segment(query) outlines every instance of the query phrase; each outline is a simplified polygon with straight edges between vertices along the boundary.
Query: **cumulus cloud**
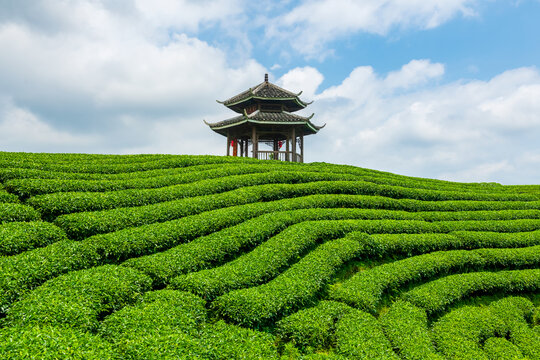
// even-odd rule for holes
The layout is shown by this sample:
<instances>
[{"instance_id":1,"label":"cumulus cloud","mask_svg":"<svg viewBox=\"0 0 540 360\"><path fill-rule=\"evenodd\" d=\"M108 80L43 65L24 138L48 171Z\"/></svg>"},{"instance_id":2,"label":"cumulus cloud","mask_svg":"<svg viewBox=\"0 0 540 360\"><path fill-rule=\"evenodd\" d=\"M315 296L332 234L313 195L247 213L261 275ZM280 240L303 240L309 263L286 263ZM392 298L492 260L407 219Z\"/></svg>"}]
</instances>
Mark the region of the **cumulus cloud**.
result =
<instances>
[{"instance_id":1,"label":"cumulus cloud","mask_svg":"<svg viewBox=\"0 0 540 360\"><path fill-rule=\"evenodd\" d=\"M397 71L384 76L377 75L370 67L357 67L340 85L327 89L315 97L315 102L312 106L316 113L314 121L329 124L316 137L306 140L315 142L314 157L330 161L337 161L411 175L420 174L424 176L459 181L489 181L535 183L540 176L540 167L530 167L531 163L537 162L540 155L540 104L537 100L540 93L540 74L536 68L523 68L507 71L487 81L462 81L438 86L434 80L443 74L443 66L425 60L419 61L414 60ZM406 79L421 79L419 83ZM410 76L411 71L417 72L414 76ZM398 86L403 91L395 91Z\"/></svg>"},{"instance_id":2,"label":"cumulus cloud","mask_svg":"<svg viewBox=\"0 0 540 360\"><path fill-rule=\"evenodd\" d=\"M312 100L318 88L325 78L315 67L306 66L301 68L295 68L289 71L280 78L277 83L284 88L297 93L302 91L301 98L305 98L309 101Z\"/></svg>"},{"instance_id":3,"label":"cumulus cloud","mask_svg":"<svg viewBox=\"0 0 540 360\"><path fill-rule=\"evenodd\" d=\"M262 77L265 70L258 62L249 58L231 65L226 52L181 30L194 29L208 22L219 22L231 16L231 9L239 9L237 2L224 0L211 3L164 1L158 6L149 1L125 1L107 2L91 1L59 2L37 1L34 8L17 2L8 7L10 14L0 16L0 98L9 98L18 106L28 110L42 123L77 136L89 134L100 136L104 145L93 151L123 152L133 148L151 148L151 142L160 142L151 135L153 127L172 126L178 138L185 137L187 132L192 137L209 137L202 121L203 116L211 120L226 112L214 100L242 90L252 85L253 79ZM187 154L193 148L179 146L171 148ZM46 142L37 141L43 151L51 151ZM14 150L13 145L3 142L2 150ZM74 147L72 151L80 151L81 147Z\"/></svg>"},{"instance_id":4,"label":"cumulus cloud","mask_svg":"<svg viewBox=\"0 0 540 360\"><path fill-rule=\"evenodd\" d=\"M292 48L310 57L320 57L328 54L326 47L328 43L340 37L354 33L363 32L381 35L385 35L394 28L409 28L428 29L436 27L458 15L469 16L475 14L474 7L476 0L457 0L435 1L413 0L365 0L361 1L347 0L318 0L303 2L289 12L272 19L266 31L268 37L289 41Z\"/></svg>"},{"instance_id":5,"label":"cumulus cloud","mask_svg":"<svg viewBox=\"0 0 540 360\"><path fill-rule=\"evenodd\" d=\"M31 151L38 152L45 147L57 152L70 152L75 147L83 151L83 149L88 150L99 145L97 137L91 136L78 136L62 130L56 129L40 119L29 110L17 107L8 99L4 99L0 101L0 144L14 151Z\"/></svg>"}]
</instances>

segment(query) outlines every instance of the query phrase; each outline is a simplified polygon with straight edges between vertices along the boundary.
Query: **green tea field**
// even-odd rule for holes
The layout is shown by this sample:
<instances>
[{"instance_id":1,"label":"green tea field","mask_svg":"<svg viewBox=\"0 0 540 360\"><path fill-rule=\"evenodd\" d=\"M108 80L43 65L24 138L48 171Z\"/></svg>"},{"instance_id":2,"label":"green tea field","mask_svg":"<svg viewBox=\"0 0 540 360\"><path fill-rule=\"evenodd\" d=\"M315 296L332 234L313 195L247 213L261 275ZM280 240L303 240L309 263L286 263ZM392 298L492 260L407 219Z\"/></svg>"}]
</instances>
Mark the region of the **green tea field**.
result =
<instances>
[{"instance_id":1,"label":"green tea field","mask_svg":"<svg viewBox=\"0 0 540 360\"><path fill-rule=\"evenodd\" d=\"M540 359L540 185L502 185L495 183L461 183L403 176L351 166L316 163L306 164L211 156L44 154L0 152L0 359L484 359Z\"/></svg>"}]
</instances>

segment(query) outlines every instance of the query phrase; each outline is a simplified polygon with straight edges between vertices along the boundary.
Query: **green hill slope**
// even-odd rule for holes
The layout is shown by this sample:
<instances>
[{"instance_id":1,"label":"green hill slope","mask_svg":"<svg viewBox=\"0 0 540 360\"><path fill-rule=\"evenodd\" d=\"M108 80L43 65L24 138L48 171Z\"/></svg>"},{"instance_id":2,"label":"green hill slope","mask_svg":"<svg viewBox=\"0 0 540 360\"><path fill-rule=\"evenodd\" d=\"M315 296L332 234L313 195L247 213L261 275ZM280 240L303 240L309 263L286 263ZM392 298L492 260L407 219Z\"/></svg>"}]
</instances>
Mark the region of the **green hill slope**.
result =
<instances>
[{"instance_id":1,"label":"green hill slope","mask_svg":"<svg viewBox=\"0 0 540 360\"><path fill-rule=\"evenodd\" d=\"M0 153L0 351L3 359L394 359L540 359L540 185L506 186L494 183L461 183L408 177L350 166L314 163L300 164L215 156L41 154Z\"/></svg>"}]
</instances>

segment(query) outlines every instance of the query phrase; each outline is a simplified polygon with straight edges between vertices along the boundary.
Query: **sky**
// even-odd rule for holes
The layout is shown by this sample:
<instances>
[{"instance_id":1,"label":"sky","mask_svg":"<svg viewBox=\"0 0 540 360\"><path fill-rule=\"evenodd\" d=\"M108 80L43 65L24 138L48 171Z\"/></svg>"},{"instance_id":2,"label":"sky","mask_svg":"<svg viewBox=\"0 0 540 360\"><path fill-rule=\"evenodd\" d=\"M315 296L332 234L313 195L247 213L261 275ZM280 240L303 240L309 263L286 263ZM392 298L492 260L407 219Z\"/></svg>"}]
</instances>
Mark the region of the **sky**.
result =
<instances>
[{"instance_id":1,"label":"sky","mask_svg":"<svg viewBox=\"0 0 540 360\"><path fill-rule=\"evenodd\" d=\"M346 164L412 176L466 182L498 182L504 184L540 184L540 0L313 0L309 1L187 0L0 0L0 151L109 153L116 154L148 153L225 155L226 139L210 130L202 121L214 122L232 117L236 114L214 100L224 100L263 81L266 72L271 82L295 92L302 91L301 100L314 102L298 114L313 115L312 122L327 125L317 134L305 138L305 161Z\"/></svg>"}]
</instances>

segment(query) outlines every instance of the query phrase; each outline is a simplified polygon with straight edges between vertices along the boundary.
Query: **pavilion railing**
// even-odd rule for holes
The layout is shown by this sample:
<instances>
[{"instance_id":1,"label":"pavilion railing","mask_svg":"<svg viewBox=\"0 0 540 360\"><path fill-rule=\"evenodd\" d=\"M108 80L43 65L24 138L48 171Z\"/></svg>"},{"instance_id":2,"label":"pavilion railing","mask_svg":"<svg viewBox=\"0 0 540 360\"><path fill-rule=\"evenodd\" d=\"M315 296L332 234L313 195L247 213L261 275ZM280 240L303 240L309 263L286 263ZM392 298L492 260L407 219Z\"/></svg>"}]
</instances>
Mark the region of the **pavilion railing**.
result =
<instances>
[{"instance_id":1,"label":"pavilion railing","mask_svg":"<svg viewBox=\"0 0 540 360\"><path fill-rule=\"evenodd\" d=\"M257 158L260 160L277 160L284 161L303 162L302 157L299 153L294 153L291 151L263 151L259 150L257 153Z\"/></svg>"}]
</instances>

